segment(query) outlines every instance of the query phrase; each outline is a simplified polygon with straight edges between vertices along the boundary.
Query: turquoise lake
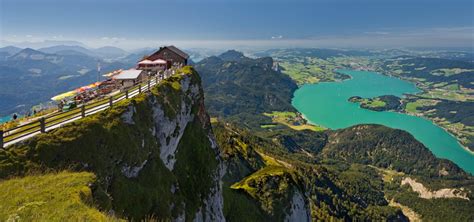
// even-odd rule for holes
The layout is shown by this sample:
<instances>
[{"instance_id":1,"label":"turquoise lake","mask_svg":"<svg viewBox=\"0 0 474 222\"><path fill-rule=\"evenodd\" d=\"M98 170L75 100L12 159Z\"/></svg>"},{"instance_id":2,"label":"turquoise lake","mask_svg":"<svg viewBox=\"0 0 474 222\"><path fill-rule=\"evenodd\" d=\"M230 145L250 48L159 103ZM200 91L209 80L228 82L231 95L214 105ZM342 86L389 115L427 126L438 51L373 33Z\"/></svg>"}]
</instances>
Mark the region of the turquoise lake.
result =
<instances>
[{"instance_id":1,"label":"turquoise lake","mask_svg":"<svg viewBox=\"0 0 474 222\"><path fill-rule=\"evenodd\" d=\"M335 129L344 128L359 124L379 124L394 128L405 130L410 133L432 151L437 157L449 159L468 172L474 174L474 155L465 149L458 143L457 139L440 127L434 124L429 120L419 117L393 112L378 112L360 108L359 104L349 102L348 99L352 96L360 96L366 98L374 97L384 95L393 95L401 97L407 93L416 93L421 91L415 85L409 82L377 73L373 72L346 70L339 70L339 72L352 76L352 78L348 80L340 82L329 82L305 85L296 91L292 102L293 106L299 111L311 122L328 128Z\"/></svg>"},{"instance_id":2,"label":"turquoise lake","mask_svg":"<svg viewBox=\"0 0 474 222\"><path fill-rule=\"evenodd\" d=\"M11 117L10 116L6 116L4 117L0 117L0 124L3 123L7 122L11 120Z\"/></svg>"}]
</instances>

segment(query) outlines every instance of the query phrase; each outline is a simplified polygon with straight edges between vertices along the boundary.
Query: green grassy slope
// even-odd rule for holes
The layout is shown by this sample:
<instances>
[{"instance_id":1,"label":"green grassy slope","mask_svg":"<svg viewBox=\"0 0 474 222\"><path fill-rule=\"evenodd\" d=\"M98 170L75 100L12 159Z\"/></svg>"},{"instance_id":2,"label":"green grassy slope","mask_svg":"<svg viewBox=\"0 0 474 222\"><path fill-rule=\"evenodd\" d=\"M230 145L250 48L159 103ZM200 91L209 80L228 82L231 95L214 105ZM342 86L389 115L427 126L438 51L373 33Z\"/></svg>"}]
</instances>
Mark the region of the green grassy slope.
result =
<instances>
[{"instance_id":1,"label":"green grassy slope","mask_svg":"<svg viewBox=\"0 0 474 222\"><path fill-rule=\"evenodd\" d=\"M90 185L96 181L96 177L92 173L84 172L72 173L74 172L61 172L59 173L49 173L44 175L32 176L28 176L21 178L16 178L0 182L0 198L2 201L0 205L0 221L65 221L73 219L77 221L120 221L103 213L92 206L93 202L92 191Z\"/></svg>"}]
</instances>

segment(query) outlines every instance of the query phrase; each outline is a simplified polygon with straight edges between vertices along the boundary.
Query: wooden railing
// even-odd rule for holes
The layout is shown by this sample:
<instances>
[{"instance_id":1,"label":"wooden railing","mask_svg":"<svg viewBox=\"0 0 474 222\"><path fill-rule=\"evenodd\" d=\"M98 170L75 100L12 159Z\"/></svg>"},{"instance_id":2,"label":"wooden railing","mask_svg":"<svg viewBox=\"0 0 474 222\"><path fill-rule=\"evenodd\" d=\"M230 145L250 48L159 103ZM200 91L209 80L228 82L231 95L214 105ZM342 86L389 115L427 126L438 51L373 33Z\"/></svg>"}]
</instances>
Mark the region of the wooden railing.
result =
<instances>
[{"instance_id":1,"label":"wooden railing","mask_svg":"<svg viewBox=\"0 0 474 222\"><path fill-rule=\"evenodd\" d=\"M94 101L90 103L86 103L66 112L59 111L56 113L48 116L42 117L37 120L6 130L0 130L0 148L3 148L39 134L55 129L63 125L96 113L113 106L113 104L125 99L131 98L143 92L148 91L161 80L158 76L156 76L143 82L141 82L126 90L116 95ZM169 72L164 74L164 78L167 78L172 74Z\"/></svg>"}]
</instances>

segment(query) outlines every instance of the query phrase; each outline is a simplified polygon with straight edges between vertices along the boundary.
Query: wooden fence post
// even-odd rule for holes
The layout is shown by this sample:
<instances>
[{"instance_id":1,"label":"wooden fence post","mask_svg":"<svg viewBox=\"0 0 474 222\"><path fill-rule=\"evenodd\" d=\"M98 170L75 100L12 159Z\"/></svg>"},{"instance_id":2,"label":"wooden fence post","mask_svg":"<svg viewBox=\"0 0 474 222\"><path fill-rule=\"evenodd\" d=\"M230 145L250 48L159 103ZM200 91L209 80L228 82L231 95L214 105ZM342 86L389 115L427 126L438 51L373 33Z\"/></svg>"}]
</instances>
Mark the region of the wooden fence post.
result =
<instances>
[{"instance_id":1,"label":"wooden fence post","mask_svg":"<svg viewBox=\"0 0 474 222\"><path fill-rule=\"evenodd\" d=\"M128 93L129 94L128 92L128 88L125 92L125 98L128 99L129 97Z\"/></svg>"},{"instance_id":2,"label":"wooden fence post","mask_svg":"<svg viewBox=\"0 0 474 222\"><path fill-rule=\"evenodd\" d=\"M43 116L42 119L41 117L39 121L40 123L40 131L41 133L45 133L46 132L45 119Z\"/></svg>"},{"instance_id":3,"label":"wooden fence post","mask_svg":"<svg viewBox=\"0 0 474 222\"><path fill-rule=\"evenodd\" d=\"M149 80L147 81L148 87L148 91L151 91L150 87L151 85L151 80Z\"/></svg>"},{"instance_id":4,"label":"wooden fence post","mask_svg":"<svg viewBox=\"0 0 474 222\"><path fill-rule=\"evenodd\" d=\"M109 106L112 107L113 103L113 98L111 95L109 98Z\"/></svg>"},{"instance_id":5,"label":"wooden fence post","mask_svg":"<svg viewBox=\"0 0 474 222\"><path fill-rule=\"evenodd\" d=\"M140 83L138 89L139 95L141 93L142 89L142 87Z\"/></svg>"},{"instance_id":6,"label":"wooden fence post","mask_svg":"<svg viewBox=\"0 0 474 222\"><path fill-rule=\"evenodd\" d=\"M3 130L0 130L0 148L4 148L4 141L3 134L4 136Z\"/></svg>"},{"instance_id":7,"label":"wooden fence post","mask_svg":"<svg viewBox=\"0 0 474 222\"><path fill-rule=\"evenodd\" d=\"M86 109L84 108L86 108L84 103L81 107L81 115L83 119L85 117L85 113Z\"/></svg>"}]
</instances>

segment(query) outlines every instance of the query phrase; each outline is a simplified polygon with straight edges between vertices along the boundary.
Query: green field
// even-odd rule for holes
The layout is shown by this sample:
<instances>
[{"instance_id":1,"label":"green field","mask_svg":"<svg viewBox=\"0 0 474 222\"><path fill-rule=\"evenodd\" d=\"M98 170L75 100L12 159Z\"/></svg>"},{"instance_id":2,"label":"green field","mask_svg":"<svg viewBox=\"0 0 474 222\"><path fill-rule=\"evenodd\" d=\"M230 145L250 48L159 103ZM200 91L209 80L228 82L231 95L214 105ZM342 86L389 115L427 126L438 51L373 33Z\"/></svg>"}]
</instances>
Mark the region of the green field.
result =
<instances>
[{"instance_id":1,"label":"green field","mask_svg":"<svg viewBox=\"0 0 474 222\"><path fill-rule=\"evenodd\" d=\"M362 105L373 108L379 107L383 107L386 106L386 103L378 98L374 98L376 99L364 99L360 102L361 104Z\"/></svg>"},{"instance_id":2,"label":"green field","mask_svg":"<svg viewBox=\"0 0 474 222\"><path fill-rule=\"evenodd\" d=\"M360 103L361 107L367 108L370 108L385 107L387 104L379 98L370 99L368 98L363 98L361 99L353 99L350 101L355 102Z\"/></svg>"},{"instance_id":3,"label":"green field","mask_svg":"<svg viewBox=\"0 0 474 222\"><path fill-rule=\"evenodd\" d=\"M297 82L298 86L299 85L310 83L310 84L315 83L322 81L334 81L338 79L335 71L333 71L339 67L334 61L327 60L311 57L300 57L296 56L291 58L280 59L276 59L280 61L280 66L284 68L283 72L288 75Z\"/></svg>"},{"instance_id":4,"label":"green field","mask_svg":"<svg viewBox=\"0 0 474 222\"><path fill-rule=\"evenodd\" d=\"M108 216L92 207L93 200L90 186L95 180L94 174L85 172L80 173L63 172L59 173L54 173L38 176L27 176L22 178L12 179L0 182L0 198L3 202L0 205L0 221L67 221L73 219L77 221L119 221Z\"/></svg>"},{"instance_id":5,"label":"green field","mask_svg":"<svg viewBox=\"0 0 474 222\"><path fill-rule=\"evenodd\" d=\"M320 126L309 124L300 114L292 112L279 112L275 111L271 113L264 113L263 115L268 116L266 117L271 117L273 122L287 126L295 130L302 130L323 131L327 129L325 128ZM266 125L261 125L261 128L272 128L276 126L277 125L268 124L264 124Z\"/></svg>"},{"instance_id":6,"label":"green field","mask_svg":"<svg viewBox=\"0 0 474 222\"><path fill-rule=\"evenodd\" d=\"M438 102L435 100L423 99L419 99L414 102L410 102L406 104L405 111L409 113L420 113L420 111L416 109L418 108L418 107L434 105Z\"/></svg>"},{"instance_id":7,"label":"green field","mask_svg":"<svg viewBox=\"0 0 474 222\"><path fill-rule=\"evenodd\" d=\"M454 68L453 68L446 68L442 69L437 69L430 72L431 74L436 75L450 76L459 74L465 72L470 72L474 70L470 69Z\"/></svg>"}]
</instances>

